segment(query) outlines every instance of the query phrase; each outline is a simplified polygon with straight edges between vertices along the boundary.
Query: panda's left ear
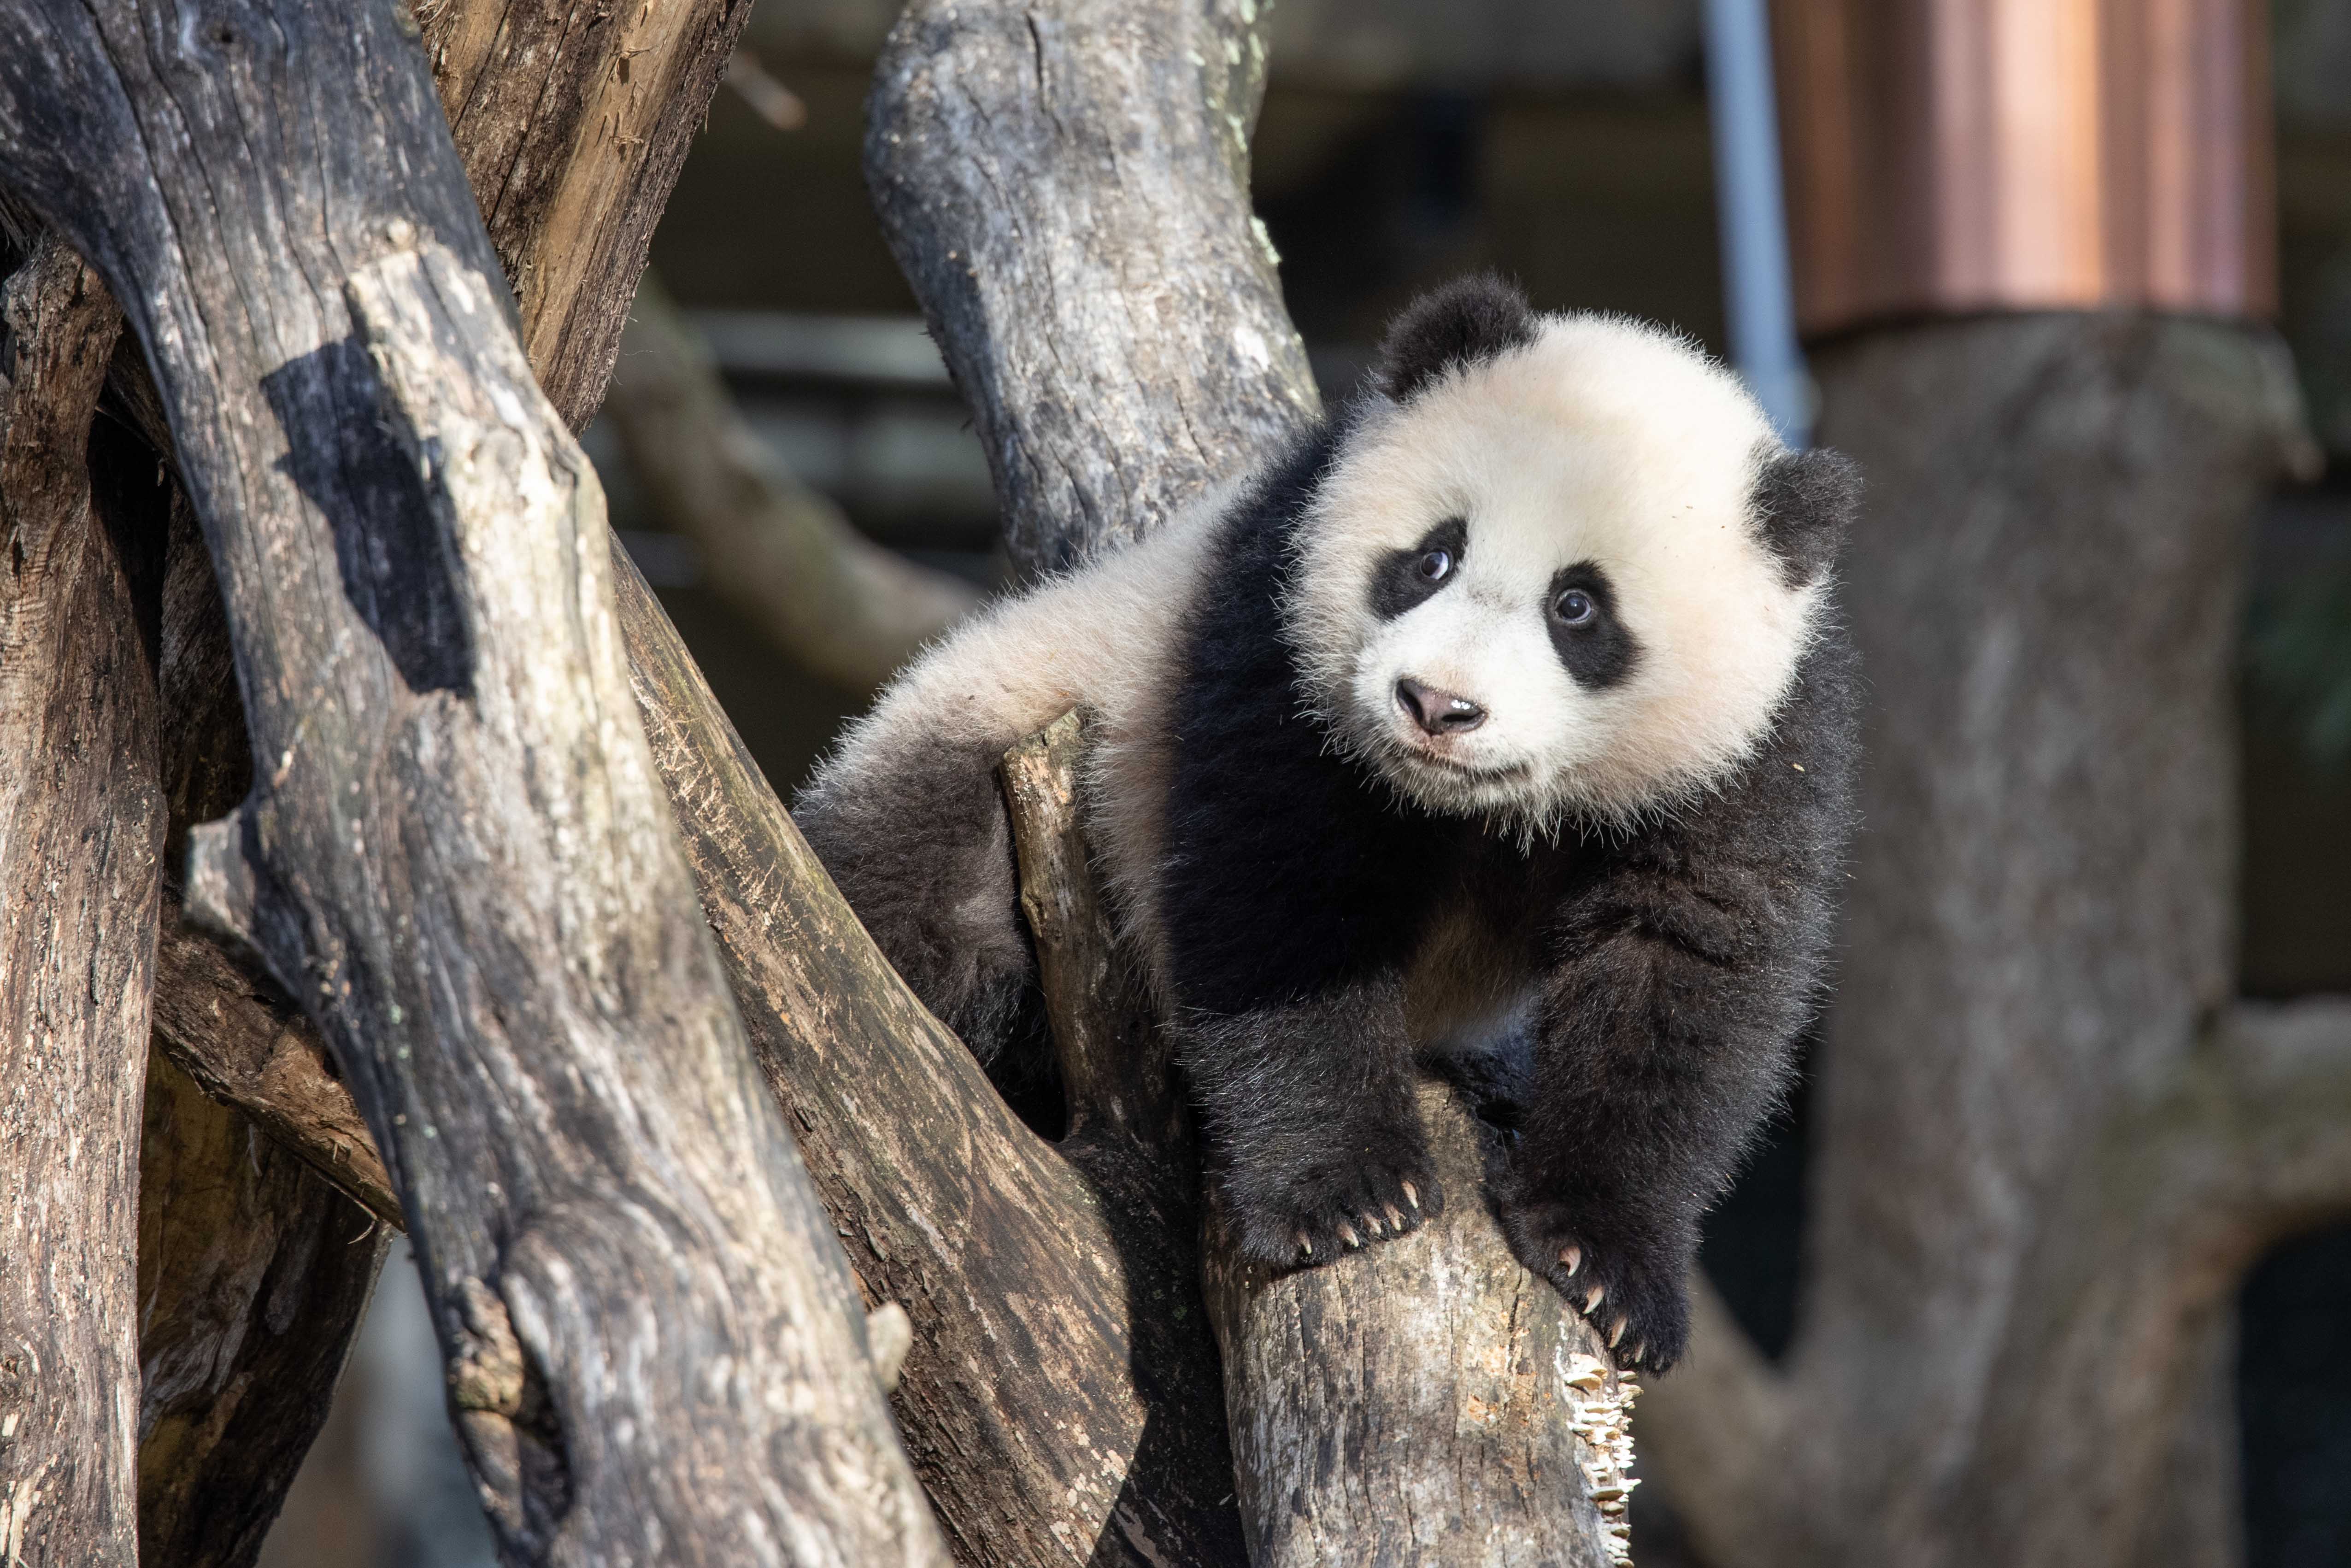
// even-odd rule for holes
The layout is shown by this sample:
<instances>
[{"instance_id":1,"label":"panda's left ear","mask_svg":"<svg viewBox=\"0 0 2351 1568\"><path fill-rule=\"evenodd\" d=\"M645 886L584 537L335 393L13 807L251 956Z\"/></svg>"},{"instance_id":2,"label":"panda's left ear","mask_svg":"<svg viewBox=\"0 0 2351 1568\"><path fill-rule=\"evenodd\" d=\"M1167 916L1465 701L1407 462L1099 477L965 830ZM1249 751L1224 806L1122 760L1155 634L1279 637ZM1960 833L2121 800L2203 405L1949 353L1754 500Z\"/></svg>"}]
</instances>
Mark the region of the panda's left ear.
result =
<instances>
[{"instance_id":1,"label":"panda's left ear","mask_svg":"<svg viewBox=\"0 0 2351 1568\"><path fill-rule=\"evenodd\" d=\"M1753 488L1753 510L1760 536L1781 563L1782 578L1792 590L1814 580L1833 564L1859 510L1863 484L1859 465L1834 449L1779 451L1765 458Z\"/></svg>"}]
</instances>

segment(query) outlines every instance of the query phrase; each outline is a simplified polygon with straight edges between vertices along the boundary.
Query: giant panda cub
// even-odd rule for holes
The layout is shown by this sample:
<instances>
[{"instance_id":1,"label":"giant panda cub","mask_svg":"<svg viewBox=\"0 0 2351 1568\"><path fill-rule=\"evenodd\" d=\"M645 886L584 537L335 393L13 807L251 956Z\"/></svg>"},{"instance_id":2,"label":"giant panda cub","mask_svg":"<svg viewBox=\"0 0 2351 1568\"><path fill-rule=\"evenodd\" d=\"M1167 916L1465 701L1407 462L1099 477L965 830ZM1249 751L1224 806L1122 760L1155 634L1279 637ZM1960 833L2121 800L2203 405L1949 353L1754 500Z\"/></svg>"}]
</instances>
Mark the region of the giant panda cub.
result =
<instances>
[{"instance_id":1,"label":"giant panda cub","mask_svg":"<svg viewBox=\"0 0 2351 1568\"><path fill-rule=\"evenodd\" d=\"M1416 1066L1447 1062L1503 1109L1489 1196L1519 1257L1596 1323L1625 1367L1666 1368L1683 1350L1698 1219L1787 1080L1792 1047L1819 993L1849 808L1855 728L1853 659L1829 602L1833 559L1857 498L1853 467L1833 453L1789 451L1733 376L1669 333L1615 317L1539 315L1499 280L1470 277L1422 298L1392 327L1362 399L1259 474L1139 545L1049 581L965 626L907 669L816 776L795 814L883 951L935 1012L993 1062L1036 1005L997 763L1007 748L1074 706L1092 715L1087 825L1124 938L1168 1019L1209 1146L1209 1177L1242 1249L1271 1265L1312 1264L1411 1230L1443 1205L1411 1092Z\"/></svg>"}]
</instances>

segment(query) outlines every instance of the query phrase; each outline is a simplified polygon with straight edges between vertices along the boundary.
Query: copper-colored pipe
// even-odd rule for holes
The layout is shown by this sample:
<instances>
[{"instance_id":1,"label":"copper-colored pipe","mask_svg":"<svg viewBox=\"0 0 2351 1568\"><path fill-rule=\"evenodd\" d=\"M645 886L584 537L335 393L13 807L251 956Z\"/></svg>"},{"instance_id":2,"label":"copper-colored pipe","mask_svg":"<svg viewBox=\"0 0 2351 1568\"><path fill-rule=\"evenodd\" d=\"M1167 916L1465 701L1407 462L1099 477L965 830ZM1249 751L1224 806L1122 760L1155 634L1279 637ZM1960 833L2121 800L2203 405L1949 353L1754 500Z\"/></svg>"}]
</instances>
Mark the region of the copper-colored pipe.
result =
<instances>
[{"instance_id":1,"label":"copper-colored pipe","mask_svg":"<svg viewBox=\"0 0 2351 1568\"><path fill-rule=\"evenodd\" d=\"M1773 0L1774 32L1800 325L1812 335L1900 315L2021 308L2139 307L2231 315L2269 315L2277 305L2264 7L2245 0Z\"/></svg>"}]
</instances>

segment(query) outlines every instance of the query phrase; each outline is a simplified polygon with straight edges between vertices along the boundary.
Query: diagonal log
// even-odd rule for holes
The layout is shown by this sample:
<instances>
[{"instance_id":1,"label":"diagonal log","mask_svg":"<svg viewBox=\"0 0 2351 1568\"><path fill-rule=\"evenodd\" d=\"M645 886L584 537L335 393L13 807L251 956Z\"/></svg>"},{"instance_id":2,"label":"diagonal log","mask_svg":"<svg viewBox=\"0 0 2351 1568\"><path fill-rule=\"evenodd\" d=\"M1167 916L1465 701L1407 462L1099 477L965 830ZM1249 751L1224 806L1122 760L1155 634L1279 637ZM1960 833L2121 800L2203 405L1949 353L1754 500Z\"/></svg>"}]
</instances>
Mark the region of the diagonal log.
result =
<instances>
[{"instance_id":1,"label":"diagonal log","mask_svg":"<svg viewBox=\"0 0 2351 1568\"><path fill-rule=\"evenodd\" d=\"M255 789L235 819L193 835L190 907L248 937L322 1027L389 1161L416 1237L471 1459L509 1554L562 1561L939 1561L939 1547L871 1379L842 1267L777 1113L752 1077L706 934L688 911L689 884L627 704L594 477L532 382L501 307L505 291L402 15L227 5L169 26L128 5L22 7L0 18L0 167L129 297L224 591L256 758Z\"/></svg>"},{"instance_id":2,"label":"diagonal log","mask_svg":"<svg viewBox=\"0 0 2351 1568\"><path fill-rule=\"evenodd\" d=\"M42 235L0 292L0 1551L8 1562L58 1562L128 1568L136 1559L134 1448L139 1383L134 1248L140 1113L164 816L157 773L152 605L158 563L93 498L84 455L108 359L123 319L97 276L57 237Z\"/></svg>"}]
</instances>

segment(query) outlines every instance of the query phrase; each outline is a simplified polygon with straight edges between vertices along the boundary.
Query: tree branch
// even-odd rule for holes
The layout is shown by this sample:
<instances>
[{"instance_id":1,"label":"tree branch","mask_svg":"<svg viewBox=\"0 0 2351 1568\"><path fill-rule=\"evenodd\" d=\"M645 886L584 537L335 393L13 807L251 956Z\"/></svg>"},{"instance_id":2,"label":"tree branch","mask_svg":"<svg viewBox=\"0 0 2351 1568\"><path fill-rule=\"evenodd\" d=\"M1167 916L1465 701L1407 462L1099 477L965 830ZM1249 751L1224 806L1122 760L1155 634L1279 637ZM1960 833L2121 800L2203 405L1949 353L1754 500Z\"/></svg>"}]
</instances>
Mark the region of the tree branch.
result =
<instances>
[{"instance_id":1,"label":"tree branch","mask_svg":"<svg viewBox=\"0 0 2351 1568\"><path fill-rule=\"evenodd\" d=\"M1264 87L1263 8L1253 0L1127 0L1116 5L915 0L902 12L878 64L864 152L868 179L891 248L913 286L987 446L1013 560L1032 574L1143 537L1206 486L1277 448L1315 415L1321 406L1301 342L1284 310L1271 248L1249 208L1248 141Z\"/></svg>"},{"instance_id":2,"label":"tree branch","mask_svg":"<svg viewBox=\"0 0 2351 1568\"><path fill-rule=\"evenodd\" d=\"M977 605L977 592L956 579L915 564L862 538L831 501L799 483L736 410L705 345L648 273L640 284L605 410L664 523L697 541L716 567L711 584L789 658L852 692L870 692L883 684L915 650Z\"/></svg>"},{"instance_id":3,"label":"tree branch","mask_svg":"<svg viewBox=\"0 0 2351 1568\"><path fill-rule=\"evenodd\" d=\"M59 237L45 235L0 291L0 1539L10 1559L133 1567L137 1546L132 1416L139 1393L134 1231L140 1121L164 810L155 765L157 722L151 647L155 568L94 504L85 455L105 367L123 319L97 277Z\"/></svg>"}]
</instances>

